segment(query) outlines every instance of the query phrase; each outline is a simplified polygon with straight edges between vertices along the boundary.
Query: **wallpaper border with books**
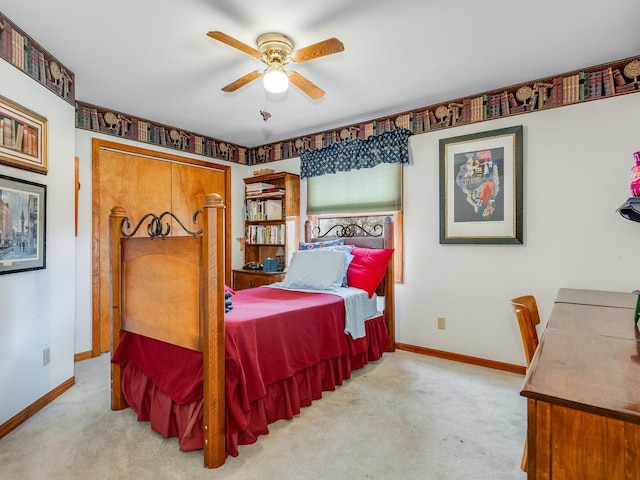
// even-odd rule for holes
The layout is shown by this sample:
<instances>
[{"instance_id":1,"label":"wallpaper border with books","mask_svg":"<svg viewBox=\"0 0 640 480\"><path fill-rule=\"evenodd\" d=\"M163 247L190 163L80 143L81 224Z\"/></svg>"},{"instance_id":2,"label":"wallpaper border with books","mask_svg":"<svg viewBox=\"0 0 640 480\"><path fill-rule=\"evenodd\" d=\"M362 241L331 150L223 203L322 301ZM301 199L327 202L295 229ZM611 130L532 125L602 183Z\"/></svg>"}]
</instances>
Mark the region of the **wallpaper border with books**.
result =
<instances>
[{"instance_id":1,"label":"wallpaper border with books","mask_svg":"<svg viewBox=\"0 0 640 480\"><path fill-rule=\"evenodd\" d=\"M60 97L72 105L75 104L74 74L4 15L0 12L0 57L46 87Z\"/></svg>"},{"instance_id":2,"label":"wallpaper border with books","mask_svg":"<svg viewBox=\"0 0 640 480\"><path fill-rule=\"evenodd\" d=\"M640 91L640 57L630 57L624 59L485 92L351 125L251 148L235 145L212 138L171 127L81 102L76 102L76 127L108 134L241 164L256 165L296 157L305 149L314 150L336 143L356 138L365 139L370 136L399 128L409 129L415 135L469 124L622 95Z\"/></svg>"}]
</instances>

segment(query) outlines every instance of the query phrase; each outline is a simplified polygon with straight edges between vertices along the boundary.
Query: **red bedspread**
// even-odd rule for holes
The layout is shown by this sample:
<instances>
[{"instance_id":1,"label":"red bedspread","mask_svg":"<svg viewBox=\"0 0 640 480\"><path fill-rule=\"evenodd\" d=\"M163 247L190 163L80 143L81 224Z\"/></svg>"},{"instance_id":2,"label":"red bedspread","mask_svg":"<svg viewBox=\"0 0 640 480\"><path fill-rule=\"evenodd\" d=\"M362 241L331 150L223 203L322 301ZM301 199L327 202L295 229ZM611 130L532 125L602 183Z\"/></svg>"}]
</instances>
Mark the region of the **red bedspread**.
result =
<instances>
[{"instance_id":1,"label":"red bedspread","mask_svg":"<svg viewBox=\"0 0 640 480\"><path fill-rule=\"evenodd\" d=\"M239 291L232 297L233 309L225 315L226 408L227 453L236 456L238 445L252 443L258 435L268 433L267 424L282 418L290 418L313 400L321 397L323 390L332 390L350 376L351 370L360 368L369 361L378 359L388 348L388 334L382 317L366 322L367 336L356 341L344 334L344 301L336 295L296 292L271 288L255 288ZM177 415L181 411L201 416L201 404L194 410L202 396L202 354L197 352L125 332L112 358L113 362L134 369L123 374L124 379L136 378L146 385L145 377L155 386L123 386L128 403L136 410L140 420L152 420L152 428L165 436L180 436L182 450L202 448L201 426L192 420L160 420L161 426L154 426L151 411L153 404L161 401L147 398L166 395L173 406L161 408L163 415ZM183 441L185 423L196 430L186 433L187 440Z\"/></svg>"}]
</instances>

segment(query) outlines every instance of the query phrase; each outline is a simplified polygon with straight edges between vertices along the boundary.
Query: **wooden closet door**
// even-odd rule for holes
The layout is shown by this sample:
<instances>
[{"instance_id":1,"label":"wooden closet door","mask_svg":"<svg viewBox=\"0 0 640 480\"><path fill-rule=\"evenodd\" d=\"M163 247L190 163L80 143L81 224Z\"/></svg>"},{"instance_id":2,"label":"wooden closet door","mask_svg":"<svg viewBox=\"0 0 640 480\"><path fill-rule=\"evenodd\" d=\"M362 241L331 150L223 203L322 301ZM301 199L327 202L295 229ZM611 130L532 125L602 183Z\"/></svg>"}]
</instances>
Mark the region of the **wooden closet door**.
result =
<instances>
[{"instance_id":1,"label":"wooden closet door","mask_svg":"<svg viewBox=\"0 0 640 480\"><path fill-rule=\"evenodd\" d=\"M109 260L109 215L114 205L123 207L131 221L138 222L144 214L172 211L189 230L199 230L201 225L192 225L193 212L203 207L205 196L210 193L218 193L227 207L225 222L225 277L230 278L230 213L229 209L230 187L230 167L102 140L93 139L93 204L92 315L92 352L94 356L110 350L110 293ZM171 221L171 235L186 235L178 225Z\"/></svg>"},{"instance_id":2,"label":"wooden closet door","mask_svg":"<svg viewBox=\"0 0 640 480\"><path fill-rule=\"evenodd\" d=\"M226 173L222 171L184 164L174 163L172 167L171 209L182 222L190 222L184 226L191 229L200 230L202 223L200 218L200 225L194 226L191 222L194 211L202 209L206 194L216 193L222 196L226 205ZM180 232L181 228L177 225L171 225L172 232ZM180 235L185 233L175 233Z\"/></svg>"},{"instance_id":3,"label":"wooden closet door","mask_svg":"<svg viewBox=\"0 0 640 480\"><path fill-rule=\"evenodd\" d=\"M94 317L93 326L99 329L99 345L100 352L110 351L110 277L109 254L109 216L113 206L120 206L125 209L129 218L136 222L147 212L161 213L171 209L171 170L172 166L170 162L147 158L109 150L100 150L99 159L93 166L94 184L94 213L98 213L94 217L94 238L96 228L99 238L96 253L94 244L94 282L98 282L99 296L94 295ZM142 229L137 235L146 235L146 229ZM100 320L96 323L96 308Z\"/></svg>"}]
</instances>

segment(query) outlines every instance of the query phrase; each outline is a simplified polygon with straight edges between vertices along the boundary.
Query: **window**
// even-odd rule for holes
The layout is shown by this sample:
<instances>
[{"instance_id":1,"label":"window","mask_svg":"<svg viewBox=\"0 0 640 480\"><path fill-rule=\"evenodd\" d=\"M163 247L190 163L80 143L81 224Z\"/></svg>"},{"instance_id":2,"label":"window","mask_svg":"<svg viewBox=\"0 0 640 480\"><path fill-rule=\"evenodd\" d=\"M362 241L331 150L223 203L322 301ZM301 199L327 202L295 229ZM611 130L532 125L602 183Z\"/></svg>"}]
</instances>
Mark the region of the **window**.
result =
<instances>
[{"instance_id":1,"label":"window","mask_svg":"<svg viewBox=\"0 0 640 480\"><path fill-rule=\"evenodd\" d=\"M311 177L307 178L307 211L308 215L325 214L340 214L358 212L393 212L402 210L402 163L382 163L371 168L365 168Z\"/></svg>"},{"instance_id":2,"label":"window","mask_svg":"<svg viewBox=\"0 0 640 480\"><path fill-rule=\"evenodd\" d=\"M369 225L382 224L384 216L391 216L394 223L394 263L395 279L398 284L403 282L403 247L402 184L402 163L388 164L384 163L374 167L307 178L307 215L314 225L324 233L334 225L353 223L363 226L367 231Z\"/></svg>"}]
</instances>

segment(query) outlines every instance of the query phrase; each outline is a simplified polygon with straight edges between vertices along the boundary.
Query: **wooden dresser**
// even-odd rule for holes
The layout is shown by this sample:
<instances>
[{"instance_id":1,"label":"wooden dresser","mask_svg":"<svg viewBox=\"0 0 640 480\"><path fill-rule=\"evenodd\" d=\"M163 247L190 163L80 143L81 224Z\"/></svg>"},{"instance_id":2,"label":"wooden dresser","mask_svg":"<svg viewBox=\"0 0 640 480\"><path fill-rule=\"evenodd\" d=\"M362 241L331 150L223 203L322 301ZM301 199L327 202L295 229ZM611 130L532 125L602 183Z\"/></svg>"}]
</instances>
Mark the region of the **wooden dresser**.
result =
<instances>
[{"instance_id":1,"label":"wooden dresser","mask_svg":"<svg viewBox=\"0 0 640 480\"><path fill-rule=\"evenodd\" d=\"M521 394L528 398L528 453L527 470L529 479L581 480L640 479L640 335L634 321L637 296L633 294L583 290L561 289L535 355L526 375Z\"/></svg>"}]
</instances>

